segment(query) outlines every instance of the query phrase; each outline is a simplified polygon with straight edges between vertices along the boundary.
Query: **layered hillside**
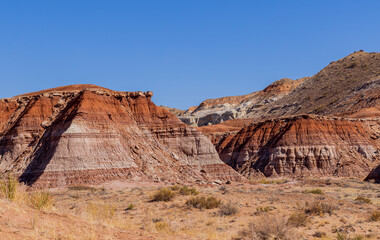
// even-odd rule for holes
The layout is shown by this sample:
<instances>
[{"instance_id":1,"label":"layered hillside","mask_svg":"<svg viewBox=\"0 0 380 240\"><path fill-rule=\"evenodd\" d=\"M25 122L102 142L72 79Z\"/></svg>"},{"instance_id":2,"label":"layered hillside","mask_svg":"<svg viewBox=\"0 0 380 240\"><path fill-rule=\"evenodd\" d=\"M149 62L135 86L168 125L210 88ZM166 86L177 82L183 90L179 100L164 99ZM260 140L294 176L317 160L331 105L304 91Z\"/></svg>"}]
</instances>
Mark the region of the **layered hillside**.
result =
<instances>
[{"instance_id":1,"label":"layered hillside","mask_svg":"<svg viewBox=\"0 0 380 240\"><path fill-rule=\"evenodd\" d=\"M184 122L192 126L204 126L221 123L221 122L238 118L247 118L247 114L252 111L251 109L264 107L282 98L288 94L300 84L308 78L303 78L298 80L284 79L278 80L270 85L262 91L254 92L250 94L239 96L224 97L215 99L209 99L202 102L199 106L191 108L185 112L178 114L178 117Z\"/></svg>"},{"instance_id":2,"label":"layered hillside","mask_svg":"<svg viewBox=\"0 0 380 240\"><path fill-rule=\"evenodd\" d=\"M380 163L380 125L378 120L361 120L303 115L292 117L275 119L252 124L241 129L238 133L225 136L216 145L221 158L225 162L247 176L263 175L268 176L347 176L364 177L376 166Z\"/></svg>"},{"instance_id":3,"label":"layered hillside","mask_svg":"<svg viewBox=\"0 0 380 240\"><path fill-rule=\"evenodd\" d=\"M235 180L241 178L236 172L221 162L213 145L203 134L185 125L174 115L168 111L158 107L151 101L152 92L118 92L91 85L73 85L0 100L0 169L1 173L10 172L20 177L20 180L30 185L56 186L83 183L93 183L119 179L184 182L202 180Z\"/></svg>"}]
</instances>

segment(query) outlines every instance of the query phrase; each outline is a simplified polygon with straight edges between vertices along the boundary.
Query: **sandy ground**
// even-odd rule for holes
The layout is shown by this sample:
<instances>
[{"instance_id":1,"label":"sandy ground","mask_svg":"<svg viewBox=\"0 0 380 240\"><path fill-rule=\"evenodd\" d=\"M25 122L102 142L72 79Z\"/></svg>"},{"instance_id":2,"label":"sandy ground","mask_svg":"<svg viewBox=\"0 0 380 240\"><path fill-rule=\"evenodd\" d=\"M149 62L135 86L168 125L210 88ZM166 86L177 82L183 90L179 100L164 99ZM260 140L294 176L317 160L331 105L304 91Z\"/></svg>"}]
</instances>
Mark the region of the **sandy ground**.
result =
<instances>
[{"instance_id":1,"label":"sandy ground","mask_svg":"<svg viewBox=\"0 0 380 240\"><path fill-rule=\"evenodd\" d=\"M298 236L294 239L337 239L342 236L346 239L380 239L380 221L370 221L371 214L380 210L380 185L353 179L336 179L326 178L322 179L289 180L287 179L257 180L242 184L236 183L224 185L192 186L200 193L196 196L213 196L222 201L222 205L229 203L239 211L230 217L222 214L221 207L200 210L187 205L186 201L194 196L179 194L179 190L173 190L177 195L170 201L151 202L152 196L159 188L165 187L163 183L146 183L112 182L98 186L77 186L73 188L61 188L49 190L54 199L54 205L46 209L38 210L34 209L24 201L11 201L0 198L0 239L243 239L246 234L242 232L251 223L258 225L255 230L260 230L260 224L275 225L280 223L265 223L265 219L287 219L291 216L302 216L306 219L297 220L297 226L289 224L285 226ZM329 207L331 213L306 213L310 206L317 203ZM33 194L34 190L24 195Z\"/></svg>"}]
</instances>

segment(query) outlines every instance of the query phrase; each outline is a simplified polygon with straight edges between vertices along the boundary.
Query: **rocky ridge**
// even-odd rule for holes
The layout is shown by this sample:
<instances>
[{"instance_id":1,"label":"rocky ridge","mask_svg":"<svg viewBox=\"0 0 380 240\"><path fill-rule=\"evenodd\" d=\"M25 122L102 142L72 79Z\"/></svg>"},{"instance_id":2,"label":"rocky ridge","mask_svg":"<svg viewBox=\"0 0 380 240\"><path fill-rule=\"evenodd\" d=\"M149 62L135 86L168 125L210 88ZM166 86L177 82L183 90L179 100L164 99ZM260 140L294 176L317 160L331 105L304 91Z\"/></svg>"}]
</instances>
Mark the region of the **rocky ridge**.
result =
<instances>
[{"instance_id":1,"label":"rocky ridge","mask_svg":"<svg viewBox=\"0 0 380 240\"><path fill-rule=\"evenodd\" d=\"M250 94L239 96L224 97L215 99L209 99L202 102L199 106L191 108L184 112L177 115L182 121L191 126L199 127L221 123L228 120L239 118L247 118L252 109L259 108L266 106L273 102L278 101L288 94L308 78L302 78L297 80L285 79L287 78L276 81L263 90L261 91L254 92Z\"/></svg>"},{"instance_id":2,"label":"rocky ridge","mask_svg":"<svg viewBox=\"0 0 380 240\"><path fill-rule=\"evenodd\" d=\"M213 145L203 134L185 125L174 115L168 111L158 107L151 101L152 92L118 92L92 85L72 85L18 96L0 100L0 172L16 174L24 182L30 185L57 186L85 183L95 183L118 179L183 182L193 181L222 180L238 180L241 176L221 161Z\"/></svg>"}]
</instances>

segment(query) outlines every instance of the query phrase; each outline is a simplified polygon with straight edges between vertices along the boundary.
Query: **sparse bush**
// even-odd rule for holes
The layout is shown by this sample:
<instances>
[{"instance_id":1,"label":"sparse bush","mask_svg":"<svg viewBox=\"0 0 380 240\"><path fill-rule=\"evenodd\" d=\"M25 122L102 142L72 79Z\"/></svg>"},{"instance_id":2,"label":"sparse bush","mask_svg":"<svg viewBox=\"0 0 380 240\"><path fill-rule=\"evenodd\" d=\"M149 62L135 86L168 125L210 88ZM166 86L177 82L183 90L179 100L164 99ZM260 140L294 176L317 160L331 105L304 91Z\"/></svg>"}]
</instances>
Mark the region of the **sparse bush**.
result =
<instances>
[{"instance_id":1,"label":"sparse bush","mask_svg":"<svg viewBox=\"0 0 380 240\"><path fill-rule=\"evenodd\" d=\"M226 203L228 204L222 204L219 209L219 215L222 216L229 216L236 215L238 213L238 209L235 205L230 202Z\"/></svg>"},{"instance_id":2,"label":"sparse bush","mask_svg":"<svg viewBox=\"0 0 380 240\"><path fill-rule=\"evenodd\" d=\"M331 215L333 211L337 209L337 207L330 204L321 203L319 200L318 202L314 202L310 204L307 202L305 203L305 207L304 209L306 214L313 215L322 215L326 213L327 213Z\"/></svg>"},{"instance_id":3,"label":"sparse bush","mask_svg":"<svg viewBox=\"0 0 380 240\"><path fill-rule=\"evenodd\" d=\"M370 217L370 221L380 222L380 211L374 211L376 212L372 212Z\"/></svg>"},{"instance_id":4,"label":"sparse bush","mask_svg":"<svg viewBox=\"0 0 380 240\"><path fill-rule=\"evenodd\" d=\"M302 212L297 212L299 213L293 213L288 219L287 224L290 226L297 227L304 226L308 223L309 219L309 218L306 214Z\"/></svg>"},{"instance_id":5,"label":"sparse bush","mask_svg":"<svg viewBox=\"0 0 380 240\"><path fill-rule=\"evenodd\" d=\"M84 185L75 185L73 186L69 186L68 188L69 190L80 191L87 190L92 191L96 191L97 189L93 187Z\"/></svg>"},{"instance_id":6,"label":"sparse bush","mask_svg":"<svg viewBox=\"0 0 380 240\"><path fill-rule=\"evenodd\" d=\"M199 197L193 197L190 199L186 201L186 205L191 206L195 208L202 209L211 209L219 207L221 204L221 200L218 199L212 196L207 197L201 196Z\"/></svg>"},{"instance_id":7,"label":"sparse bush","mask_svg":"<svg viewBox=\"0 0 380 240\"><path fill-rule=\"evenodd\" d=\"M158 190L153 194L151 201L170 201L173 197L174 199L175 193L173 191L167 188L163 188Z\"/></svg>"},{"instance_id":8,"label":"sparse bush","mask_svg":"<svg viewBox=\"0 0 380 240\"><path fill-rule=\"evenodd\" d=\"M325 237L328 235L324 232L318 231L314 233L313 236L314 237L320 238Z\"/></svg>"},{"instance_id":9,"label":"sparse bush","mask_svg":"<svg viewBox=\"0 0 380 240\"><path fill-rule=\"evenodd\" d=\"M183 186L185 187L181 187L179 190L179 193L182 195L198 195L198 190L197 192L196 188L188 188L187 186Z\"/></svg>"},{"instance_id":10,"label":"sparse bush","mask_svg":"<svg viewBox=\"0 0 380 240\"><path fill-rule=\"evenodd\" d=\"M18 185L18 181L10 175L7 176L9 177L1 179L0 182L0 191L1 195L7 199L12 201L13 200L16 198L16 194Z\"/></svg>"},{"instance_id":11,"label":"sparse bush","mask_svg":"<svg viewBox=\"0 0 380 240\"><path fill-rule=\"evenodd\" d=\"M170 187L171 190L176 191L180 190L181 187L178 185L174 185Z\"/></svg>"},{"instance_id":12,"label":"sparse bush","mask_svg":"<svg viewBox=\"0 0 380 240\"><path fill-rule=\"evenodd\" d=\"M368 203L368 204L372 203L371 199L361 196L358 196L355 200L355 201L364 203Z\"/></svg>"},{"instance_id":13,"label":"sparse bush","mask_svg":"<svg viewBox=\"0 0 380 240\"><path fill-rule=\"evenodd\" d=\"M284 179L276 179L272 180L266 179L262 179L258 181L258 183L265 184L282 184L288 182L288 180Z\"/></svg>"},{"instance_id":14,"label":"sparse bush","mask_svg":"<svg viewBox=\"0 0 380 240\"><path fill-rule=\"evenodd\" d=\"M282 216L270 215L263 216L254 223L250 223L247 229L245 229L239 233L240 238L238 239L247 240L255 239L262 240L278 239L285 240L290 240L299 239L299 238L293 228L287 225L287 221L286 217Z\"/></svg>"},{"instance_id":15,"label":"sparse bush","mask_svg":"<svg viewBox=\"0 0 380 240\"><path fill-rule=\"evenodd\" d=\"M257 207L256 210L256 214L265 213L273 210L276 209L275 207L271 206L266 206L264 207Z\"/></svg>"},{"instance_id":16,"label":"sparse bush","mask_svg":"<svg viewBox=\"0 0 380 240\"><path fill-rule=\"evenodd\" d=\"M50 207L54 205L54 200L50 193L46 191L41 191L31 194L31 196L29 198L29 202L31 205L33 207L38 210L51 208Z\"/></svg>"},{"instance_id":17,"label":"sparse bush","mask_svg":"<svg viewBox=\"0 0 380 240\"><path fill-rule=\"evenodd\" d=\"M91 203L88 203L86 210L90 217L96 220L101 221L110 220L113 218L116 211L116 207L112 205L99 203L95 203L89 202Z\"/></svg>"},{"instance_id":18,"label":"sparse bush","mask_svg":"<svg viewBox=\"0 0 380 240\"><path fill-rule=\"evenodd\" d=\"M320 189L312 189L310 190L306 190L305 193L318 194L322 195L325 193Z\"/></svg>"},{"instance_id":19,"label":"sparse bush","mask_svg":"<svg viewBox=\"0 0 380 240\"><path fill-rule=\"evenodd\" d=\"M134 206L131 202L131 205L130 203L126 209L125 208L126 212L128 210L133 210L134 208Z\"/></svg>"}]
</instances>

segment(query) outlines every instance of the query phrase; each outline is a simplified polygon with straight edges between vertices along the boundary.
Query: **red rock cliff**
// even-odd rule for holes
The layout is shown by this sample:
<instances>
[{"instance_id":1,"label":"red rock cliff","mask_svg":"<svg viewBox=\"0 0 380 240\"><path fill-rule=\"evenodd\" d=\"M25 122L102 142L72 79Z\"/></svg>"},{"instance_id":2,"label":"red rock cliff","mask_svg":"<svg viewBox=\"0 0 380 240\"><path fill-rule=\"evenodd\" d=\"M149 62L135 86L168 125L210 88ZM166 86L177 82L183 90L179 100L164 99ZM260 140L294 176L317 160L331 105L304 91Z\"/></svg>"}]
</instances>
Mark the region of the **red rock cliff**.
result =
<instances>
[{"instance_id":1,"label":"red rock cliff","mask_svg":"<svg viewBox=\"0 0 380 240\"><path fill-rule=\"evenodd\" d=\"M152 92L117 92L91 85L74 85L22 95L13 98L0 100L0 172L12 172L20 177L20 180L29 184L52 186L83 183L94 183L117 179L146 180L182 182L201 180L237 180L241 177L232 169L221 162L213 145L203 134L185 125L175 116L168 111L158 107L151 101Z\"/></svg>"}]
</instances>

